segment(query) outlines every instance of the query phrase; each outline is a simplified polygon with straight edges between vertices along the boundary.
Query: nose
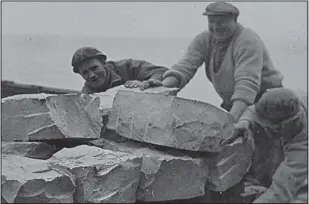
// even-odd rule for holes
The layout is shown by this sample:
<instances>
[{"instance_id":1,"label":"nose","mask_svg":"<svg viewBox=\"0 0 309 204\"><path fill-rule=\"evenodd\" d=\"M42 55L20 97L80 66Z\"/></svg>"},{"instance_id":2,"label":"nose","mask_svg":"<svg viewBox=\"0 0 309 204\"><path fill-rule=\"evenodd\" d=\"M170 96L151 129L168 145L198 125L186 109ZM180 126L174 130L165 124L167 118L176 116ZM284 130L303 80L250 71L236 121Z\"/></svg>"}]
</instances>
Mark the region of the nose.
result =
<instances>
[{"instance_id":1,"label":"nose","mask_svg":"<svg viewBox=\"0 0 309 204\"><path fill-rule=\"evenodd\" d=\"M89 73L89 78L91 79L95 79L96 77L96 76L91 70Z\"/></svg>"}]
</instances>

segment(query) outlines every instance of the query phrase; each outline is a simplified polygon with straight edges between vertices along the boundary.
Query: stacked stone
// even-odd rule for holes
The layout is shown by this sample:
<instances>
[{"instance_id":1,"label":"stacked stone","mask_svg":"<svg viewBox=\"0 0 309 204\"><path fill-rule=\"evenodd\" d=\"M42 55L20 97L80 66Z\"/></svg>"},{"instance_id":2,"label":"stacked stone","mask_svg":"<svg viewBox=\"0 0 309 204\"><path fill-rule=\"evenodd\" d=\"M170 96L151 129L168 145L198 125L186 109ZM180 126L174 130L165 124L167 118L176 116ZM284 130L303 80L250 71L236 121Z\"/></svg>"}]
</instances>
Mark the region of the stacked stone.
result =
<instances>
[{"instance_id":1,"label":"stacked stone","mask_svg":"<svg viewBox=\"0 0 309 204\"><path fill-rule=\"evenodd\" d=\"M158 87L142 92L136 89L126 89L121 86L106 92L89 95L80 93L56 95L48 94L33 94L17 95L2 99L2 202L40 202L83 203L87 202L98 203L106 202L119 203L150 202L185 200L199 198L208 199L210 192L222 192L227 191L240 182L251 166L252 144L245 142L240 138L228 144L223 143L232 137L234 132L232 118L225 112L209 104L180 98L175 96L177 90Z\"/></svg>"}]
</instances>

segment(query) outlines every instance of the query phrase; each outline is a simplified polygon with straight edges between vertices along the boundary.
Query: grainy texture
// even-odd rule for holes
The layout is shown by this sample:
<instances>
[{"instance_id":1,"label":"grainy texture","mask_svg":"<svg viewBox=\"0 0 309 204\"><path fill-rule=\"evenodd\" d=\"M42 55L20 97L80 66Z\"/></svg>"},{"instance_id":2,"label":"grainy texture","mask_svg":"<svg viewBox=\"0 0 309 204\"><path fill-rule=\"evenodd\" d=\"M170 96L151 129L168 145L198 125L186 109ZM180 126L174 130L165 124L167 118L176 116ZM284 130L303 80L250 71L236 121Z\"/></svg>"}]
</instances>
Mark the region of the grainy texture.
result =
<instances>
[{"instance_id":1,"label":"grainy texture","mask_svg":"<svg viewBox=\"0 0 309 204\"><path fill-rule=\"evenodd\" d=\"M224 146L220 144L223 140L233 136L234 131L233 124L234 120L229 114L209 104L175 97L162 94L142 93L137 93L126 91L119 91L116 95L113 104L113 109L109 117L107 128L114 130L120 135L127 138L148 143L188 150L196 151L219 152Z\"/></svg>"},{"instance_id":2,"label":"grainy texture","mask_svg":"<svg viewBox=\"0 0 309 204\"><path fill-rule=\"evenodd\" d=\"M67 167L76 177L76 192L74 196L75 202L80 203L90 202L95 203L132 203L136 201L136 193L140 177L142 159L140 155L130 154L122 152L111 151L85 145L82 145L74 148L65 148L53 155L50 161L62 166Z\"/></svg>"},{"instance_id":3,"label":"grainy texture","mask_svg":"<svg viewBox=\"0 0 309 204\"><path fill-rule=\"evenodd\" d=\"M224 191L230 188L234 185L240 182L244 176L249 170L251 166L251 159L253 154L254 148L252 139L244 141L243 138L238 138L230 144L227 144L222 150L222 151L211 157L208 157L207 159L209 167L209 177L208 181L206 185L208 189L215 191Z\"/></svg>"},{"instance_id":4,"label":"grainy texture","mask_svg":"<svg viewBox=\"0 0 309 204\"><path fill-rule=\"evenodd\" d=\"M208 167L202 158L193 158L185 155L177 150L173 150L166 152L159 151L149 145L144 144L132 141L127 141L123 143L119 143L103 138L101 138L90 142L94 145L106 149L118 151L128 152L132 154L139 154L143 155L142 169L141 176L137 193L137 197L139 201L151 202L160 201L167 201L179 199L188 199L204 195L205 184L208 177Z\"/></svg>"},{"instance_id":5,"label":"grainy texture","mask_svg":"<svg viewBox=\"0 0 309 204\"><path fill-rule=\"evenodd\" d=\"M18 95L2 99L2 136L4 141L23 141L38 140L69 139L94 139L99 138L102 125L102 119L98 109L100 102L99 98L87 95L76 94L58 95L36 94L30 94L28 95Z\"/></svg>"},{"instance_id":6,"label":"grainy texture","mask_svg":"<svg viewBox=\"0 0 309 204\"><path fill-rule=\"evenodd\" d=\"M27 155L27 153L31 151L31 149L35 148L43 144L42 142L8 142L2 141L1 144L1 153L4 155L16 155L23 156Z\"/></svg>"},{"instance_id":7,"label":"grainy texture","mask_svg":"<svg viewBox=\"0 0 309 204\"><path fill-rule=\"evenodd\" d=\"M58 167L51 165L46 161L32 159L14 155L2 155L2 169L1 178L2 200L8 203L52 203L50 202L59 203L72 203L75 190L75 176L64 168Z\"/></svg>"}]
</instances>

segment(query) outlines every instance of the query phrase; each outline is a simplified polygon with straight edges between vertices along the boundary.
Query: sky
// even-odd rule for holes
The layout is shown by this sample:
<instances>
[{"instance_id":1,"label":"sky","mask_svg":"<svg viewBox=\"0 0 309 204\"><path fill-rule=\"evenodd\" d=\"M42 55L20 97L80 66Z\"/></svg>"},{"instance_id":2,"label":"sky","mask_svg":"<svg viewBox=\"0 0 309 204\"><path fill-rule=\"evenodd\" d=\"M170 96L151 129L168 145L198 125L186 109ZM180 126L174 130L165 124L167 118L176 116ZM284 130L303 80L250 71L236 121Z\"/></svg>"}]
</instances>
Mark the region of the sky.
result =
<instances>
[{"instance_id":1,"label":"sky","mask_svg":"<svg viewBox=\"0 0 309 204\"><path fill-rule=\"evenodd\" d=\"M191 38L201 31L207 29L207 18L201 14L210 2L3 2L2 7L2 30L3 34L37 34L44 35L48 34L78 36L91 36L93 35L107 37L150 37ZM307 2L234 2L233 4L239 8L240 12L239 20L243 25L251 28L258 32L262 38L273 39L278 39L299 40L304 43L306 42L307 32Z\"/></svg>"}]
</instances>

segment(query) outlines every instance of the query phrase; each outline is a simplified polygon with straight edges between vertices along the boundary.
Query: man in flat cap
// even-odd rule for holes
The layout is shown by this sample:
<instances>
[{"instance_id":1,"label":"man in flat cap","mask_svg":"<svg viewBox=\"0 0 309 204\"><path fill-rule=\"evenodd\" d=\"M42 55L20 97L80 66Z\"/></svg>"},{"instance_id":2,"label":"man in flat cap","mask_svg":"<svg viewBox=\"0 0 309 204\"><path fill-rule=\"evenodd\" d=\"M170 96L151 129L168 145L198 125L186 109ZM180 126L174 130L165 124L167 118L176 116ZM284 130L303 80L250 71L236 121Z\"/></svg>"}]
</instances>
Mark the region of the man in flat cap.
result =
<instances>
[{"instance_id":1,"label":"man in flat cap","mask_svg":"<svg viewBox=\"0 0 309 204\"><path fill-rule=\"evenodd\" d=\"M184 56L168 70L164 73L162 85L168 87L178 87L181 89L191 80L200 66L204 63L207 77L212 83L216 91L223 100L221 107L228 111L237 120L246 108L256 102L265 91L266 89L278 87L282 87L283 76L275 67L261 38L252 30L244 27L236 21L240 12L236 7L231 4L223 2L216 2L208 5L203 15L208 16L208 23L209 31L205 31L197 35L190 44Z\"/></svg>"},{"instance_id":2,"label":"man in flat cap","mask_svg":"<svg viewBox=\"0 0 309 204\"><path fill-rule=\"evenodd\" d=\"M266 91L257 103L249 107L240 118L238 123L235 125L235 129L243 132L250 129L253 133L255 144L255 148L250 175L258 181L255 185L260 185L268 188L253 203L292 203L298 200L303 200L307 192L308 160L308 131L307 124L308 111L306 102L301 96L286 88L275 88ZM273 142L277 143L277 150L273 147L266 149L264 146L267 139L271 145Z\"/></svg>"},{"instance_id":3,"label":"man in flat cap","mask_svg":"<svg viewBox=\"0 0 309 204\"><path fill-rule=\"evenodd\" d=\"M124 84L128 88L133 88L138 87L143 90L151 85L154 86L156 82L161 82L163 73L168 70L166 67L158 66L154 65L151 63L143 60L127 59L116 61L107 61L107 56L95 48L91 47L82 47L75 52L72 59L73 72L81 75L85 81L82 91L84 93L89 93L104 92L109 89Z\"/></svg>"}]
</instances>

